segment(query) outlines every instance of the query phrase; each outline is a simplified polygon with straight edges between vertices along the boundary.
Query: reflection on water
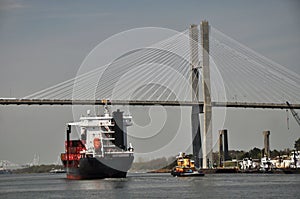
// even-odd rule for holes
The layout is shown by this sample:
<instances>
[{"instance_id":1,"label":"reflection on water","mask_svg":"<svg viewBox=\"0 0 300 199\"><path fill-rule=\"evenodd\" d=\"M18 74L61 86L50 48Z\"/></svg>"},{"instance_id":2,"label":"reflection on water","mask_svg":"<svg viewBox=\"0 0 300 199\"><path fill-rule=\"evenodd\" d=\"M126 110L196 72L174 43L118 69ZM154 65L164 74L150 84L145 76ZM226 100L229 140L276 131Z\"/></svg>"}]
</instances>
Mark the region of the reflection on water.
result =
<instances>
[{"instance_id":1,"label":"reflection on water","mask_svg":"<svg viewBox=\"0 0 300 199\"><path fill-rule=\"evenodd\" d=\"M65 179L64 190L108 190L122 188L126 187L127 183L125 183L129 180L128 178L120 179L114 179L110 178L112 179L108 179L88 180L84 180L80 181L76 180L69 180Z\"/></svg>"},{"instance_id":2,"label":"reflection on water","mask_svg":"<svg viewBox=\"0 0 300 199\"><path fill-rule=\"evenodd\" d=\"M111 179L89 180L67 180L64 174L54 174L0 175L0 198L142 198L155 197L164 198L168 197L175 198L251 198L276 198L281 197L288 198L292 197L297 199L300 185L300 175L268 174L223 174L207 175L203 177L195 177L179 178L173 177L169 174L146 174L142 173L138 174L130 173L126 179Z\"/></svg>"}]
</instances>

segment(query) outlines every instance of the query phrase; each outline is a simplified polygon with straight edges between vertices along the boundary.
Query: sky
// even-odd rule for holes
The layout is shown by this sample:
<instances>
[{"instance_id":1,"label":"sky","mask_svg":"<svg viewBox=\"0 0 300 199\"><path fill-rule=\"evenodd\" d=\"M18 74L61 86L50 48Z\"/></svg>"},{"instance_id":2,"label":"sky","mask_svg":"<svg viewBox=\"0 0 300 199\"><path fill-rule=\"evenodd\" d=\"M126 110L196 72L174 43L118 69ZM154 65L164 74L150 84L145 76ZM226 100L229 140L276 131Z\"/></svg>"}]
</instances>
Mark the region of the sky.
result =
<instances>
[{"instance_id":1,"label":"sky","mask_svg":"<svg viewBox=\"0 0 300 199\"><path fill-rule=\"evenodd\" d=\"M226 34L257 52L299 74L300 74L300 18L299 13L300 3L296 1L265 0L261 1L209 1L172 1L168 0L160 1L135 0L113 1L42 1L0 0L0 97L23 97L74 77L83 61L90 51L102 41L117 33L135 28L148 27L161 27L181 31L186 30L190 24L199 24L201 20L208 20L211 25ZM8 160L18 163L26 163L32 161L35 153L39 154L41 163L51 163L56 161L60 153L64 150L65 128L65 123L73 120L71 107L0 106L0 160ZM258 110L232 110L228 109L225 126L229 131L229 148L249 150L255 146L262 148L262 130L271 129L271 149L277 149L292 148L295 140L300 137L300 128L290 115L290 129L287 129L285 110L274 111ZM185 149L180 142L174 144L173 151L167 150L164 155L168 156ZM154 158L155 153L140 155L146 158ZM160 114L159 110L152 108L149 114ZM184 139L184 135L180 135L185 144L189 142L190 138ZM189 128L187 123L182 128Z\"/></svg>"}]
</instances>

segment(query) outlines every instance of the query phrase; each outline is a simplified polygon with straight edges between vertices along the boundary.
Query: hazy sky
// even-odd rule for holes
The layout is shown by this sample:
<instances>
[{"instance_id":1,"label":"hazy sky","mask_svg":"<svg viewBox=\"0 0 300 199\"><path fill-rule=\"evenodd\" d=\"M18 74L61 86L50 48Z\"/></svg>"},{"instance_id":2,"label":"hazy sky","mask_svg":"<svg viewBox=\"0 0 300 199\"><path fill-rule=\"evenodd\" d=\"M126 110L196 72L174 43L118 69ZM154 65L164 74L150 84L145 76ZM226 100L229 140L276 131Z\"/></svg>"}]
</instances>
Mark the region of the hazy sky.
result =
<instances>
[{"instance_id":1,"label":"hazy sky","mask_svg":"<svg viewBox=\"0 0 300 199\"><path fill-rule=\"evenodd\" d=\"M83 60L90 51L99 43L112 35L129 29L141 27L162 27L182 31L187 29L190 24L198 24L205 19L212 25L226 34L263 55L299 74L300 74L300 16L299 11L300 5L298 1L260 1L189 1L155 1L151 0L121 1L36 1L0 0L0 97L23 97L37 91L71 78L75 76ZM64 150L64 127L66 122L73 120L71 107L64 107L0 106L0 160L4 159L19 163L31 162L35 153L40 155L41 162L48 163L55 162L60 152ZM271 129L271 148L281 149L293 146L294 140L300 136L300 128L290 115L290 130L287 130L285 111L250 110L246 112L242 110L228 110L225 127L229 129L229 147L235 149L249 149L255 146L262 147L262 130ZM173 152L180 150L180 142ZM185 142L190 140L188 131Z\"/></svg>"}]
</instances>

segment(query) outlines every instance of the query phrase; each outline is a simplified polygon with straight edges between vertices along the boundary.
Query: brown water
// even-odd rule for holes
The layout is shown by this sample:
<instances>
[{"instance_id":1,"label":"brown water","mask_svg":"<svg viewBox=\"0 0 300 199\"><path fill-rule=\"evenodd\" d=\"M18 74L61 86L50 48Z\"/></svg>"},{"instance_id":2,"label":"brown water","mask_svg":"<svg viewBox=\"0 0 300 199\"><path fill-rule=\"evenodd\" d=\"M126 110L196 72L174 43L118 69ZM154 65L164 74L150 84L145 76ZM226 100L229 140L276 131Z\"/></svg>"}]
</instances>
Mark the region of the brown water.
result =
<instances>
[{"instance_id":1,"label":"brown water","mask_svg":"<svg viewBox=\"0 0 300 199\"><path fill-rule=\"evenodd\" d=\"M293 174L289 175L279 174L209 174L203 177L189 177L183 178L173 177L169 174L129 173L127 179L112 179L90 180L77 181L65 179L65 174L30 174L8 175L0 175L0 198L86 198L84 199L93 198L299 198L300 182L300 175Z\"/></svg>"}]
</instances>

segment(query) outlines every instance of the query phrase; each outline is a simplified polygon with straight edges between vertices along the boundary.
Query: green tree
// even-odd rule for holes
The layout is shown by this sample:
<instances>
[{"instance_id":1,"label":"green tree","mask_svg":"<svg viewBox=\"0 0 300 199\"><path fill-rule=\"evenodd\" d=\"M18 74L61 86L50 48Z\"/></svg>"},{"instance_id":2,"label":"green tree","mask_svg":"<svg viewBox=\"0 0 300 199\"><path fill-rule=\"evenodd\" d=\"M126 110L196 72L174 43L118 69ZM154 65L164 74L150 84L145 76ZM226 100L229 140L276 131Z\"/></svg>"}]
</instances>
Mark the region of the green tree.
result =
<instances>
[{"instance_id":1,"label":"green tree","mask_svg":"<svg viewBox=\"0 0 300 199\"><path fill-rule=\"evenodd\" d=\"M271 158L274 158L281 155L280 151L279 151L275 149L269 153L271 153Z\"/></svg>"},{"instance_id":2,"label":"green tree","mask_svg":"<svg viewBox=\"0 0 300 199\"><path fill-rule=\"evenodd\" d=\"M250 157L255 158L253 159L257 159L261 158L261 150L260 149L255 147L256 148L251 149L249 152Z\"/></svg>"},{"instance_id":3,"label":"green tree","mask_svg":"<svg viewBox=\"0 0 300 199\"><path fill-rule=\"evenodd\" d=\"M294 148L299 151L300 149L300 137L299 139L295 141Z\"/></svg>"},{"instance_id":4,"label":"green tree","mask_svg":"<svg viewBox=\"0 0 300 199\"><path fill-rule=\"evenodd\" d=\"M247 158L251 157L250 156L249 152L244 153L241 157L241 159Z\"/></svg>"}]
</instances>

